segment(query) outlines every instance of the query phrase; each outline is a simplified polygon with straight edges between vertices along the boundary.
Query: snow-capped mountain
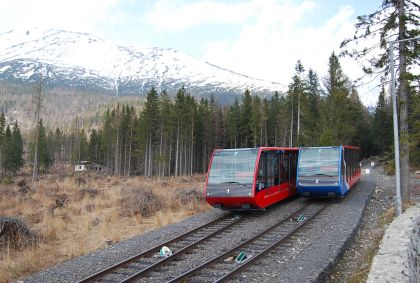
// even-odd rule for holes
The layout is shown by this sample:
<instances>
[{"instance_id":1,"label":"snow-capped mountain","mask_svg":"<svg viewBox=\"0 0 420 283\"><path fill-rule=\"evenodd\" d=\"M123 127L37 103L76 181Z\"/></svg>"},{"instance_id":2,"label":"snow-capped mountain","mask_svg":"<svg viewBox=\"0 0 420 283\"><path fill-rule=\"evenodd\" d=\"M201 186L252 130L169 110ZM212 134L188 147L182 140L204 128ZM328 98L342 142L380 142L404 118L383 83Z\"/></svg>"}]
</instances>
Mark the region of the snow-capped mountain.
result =
<instances>
[{"instance_id":1,"label":"snow-capped mountain","mask_svg":"<svg viewBox=\"0 0 420 283\"><path fill-rule=\"evenodd\" d=\"M206 62L202 62L180 51L173 49L151 48L138 48L118 46L90 34L57 30L43 30L36 29L24 31L10 31L0 35L0 80L9 81L27 81L32 82L38 80L41 72L47 85L51 87L66 87L98 90L117 95L144 94L153 86L160 90L166 90L173 95L183 84L189 93L205 95L211 93L216 95L227 94L242 94L246 88L255 93L263 93L268 94L274 91L282 91L283 87L279 84L253 78L230 71Z\"/></svg>"}]
</instances>

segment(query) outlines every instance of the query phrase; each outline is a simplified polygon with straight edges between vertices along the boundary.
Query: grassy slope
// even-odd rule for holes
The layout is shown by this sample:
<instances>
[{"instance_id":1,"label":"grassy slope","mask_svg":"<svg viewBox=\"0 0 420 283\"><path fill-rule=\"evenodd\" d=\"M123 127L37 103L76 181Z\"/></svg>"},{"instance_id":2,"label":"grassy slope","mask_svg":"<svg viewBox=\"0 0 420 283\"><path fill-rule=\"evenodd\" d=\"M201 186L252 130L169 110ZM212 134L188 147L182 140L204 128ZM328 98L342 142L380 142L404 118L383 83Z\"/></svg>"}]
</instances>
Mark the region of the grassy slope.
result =
<instances>
[{"instance_id":1,"label":"grassy slope","mask_svg":"<svg viewBox=\"0 0 420 283\"><path fill-rule=\"evenodd\" d=\"M0 252L0 282L9 281L21 278L68 259L88 253L105 246L109 241L117 242L180 220L189 216L206 210L210 208L202 199L183 205L176 196L187 195L191 190L202 191L204 176L174 178L162 180L151 180L140 177L113 177L109 176L60 174L62 175L46 175L36 182L36 191L31 194L20 194L18 184L0 185L0 216L10 216L17 217L23 220L42 237L41 242L33 247L26 247L19 251L5 247ZM163 202L164 208L152 212L150 216L143 216L135 212L137 208L135 202L125 203L127 194L139 195L139 188L155 193L157 200ZM64 207L53 209L59 195L67 195L69 202ZM92 197L88 194L82 197L81 190L90 189L97 190L97 195ZM15 178L15 183L24 178L30 184L30 175ZM127 213L126 206L131 206L133 213Z\"/></svg>"}]
</instances>

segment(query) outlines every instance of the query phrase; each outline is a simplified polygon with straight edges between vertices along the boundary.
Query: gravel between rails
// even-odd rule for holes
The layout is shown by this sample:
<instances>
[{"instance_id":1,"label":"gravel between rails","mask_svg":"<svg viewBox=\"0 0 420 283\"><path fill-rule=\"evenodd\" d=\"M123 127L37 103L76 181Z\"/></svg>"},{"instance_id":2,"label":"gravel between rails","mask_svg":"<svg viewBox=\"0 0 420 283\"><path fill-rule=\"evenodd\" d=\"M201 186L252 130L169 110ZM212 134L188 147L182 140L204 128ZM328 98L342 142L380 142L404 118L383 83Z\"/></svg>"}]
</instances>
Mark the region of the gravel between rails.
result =
<instances>
[{"instance_id":1,"label":"gravel between rails","mask_svg":"<svg viewBox=\"0 0 420 283\"><path fill-rule=\"evenodd\" d=\"M197 215L179 222L116 244L109 247L75 259L69 260L49 269L43 271L25 279L24 282L75 282L114 264L124 259L139 253L170 239L185 232L229 213L215 209L211 210L211 211ZM270 225L280 218L286 216L292 211L303 205L304 199L295 198L291 198L269 208L263 213L261 218L255 219L248 225L233 231L227 236L219 239L208 246L191 255L190 263L194 265L202 258L208 256L212 256L214 249L223 249L231 246L232 242L238 241L241 239L246 238ZM178 270L178 267L174 267L174 273L182 272L183 268Z\"/></svg>"},{"instance_id":2,"label":"gravel between rails","mask_svg":"<svg viewBox=\"0 0 420 283\"><path fill-rule=\"evenodd\" d=\"M191 254L182 255L182 261L175 261L156 272L152 272L149 276L139 278L136 282L165 282L176 276L181 274L211 258L225 250L229 249L233 246L251 237L275 223L280 219L288 216L291 212L296 210L304 205L300 199L291 199L266 210L264 213L258 212L251 212L251 214L257 213L259 217L251 217L237 227L228 232L221 233L218 237L214 238L210 241L203 244Z\"/></svg>"}]
</instances>

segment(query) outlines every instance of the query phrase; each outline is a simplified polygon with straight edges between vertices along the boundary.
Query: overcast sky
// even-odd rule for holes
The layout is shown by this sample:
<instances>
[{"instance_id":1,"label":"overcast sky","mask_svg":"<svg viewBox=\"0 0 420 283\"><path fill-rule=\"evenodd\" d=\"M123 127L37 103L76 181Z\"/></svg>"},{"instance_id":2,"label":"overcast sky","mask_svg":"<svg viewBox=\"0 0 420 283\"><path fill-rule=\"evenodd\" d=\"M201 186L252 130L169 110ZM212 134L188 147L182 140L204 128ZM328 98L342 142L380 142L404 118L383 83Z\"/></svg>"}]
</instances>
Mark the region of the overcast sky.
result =
<instances>
[{"instance_id":1,"label":"overcast sky","mask_svg":"<svg viewBox=\"0 0 420 283\"><path fill-rule=\"evenodd\" d=\"M270 81L276 81L286 86L290 83L297 60L301 60L306 70L313 68L321 78L326 74L328 58L333 51L339 52L339 44L345 38L353 36L355 17L373 12L379 7L382 1L378 0L285 0L281 1L269 0L202 0L75 0L2 0L0 14L0 34L12 29L55 28L91 33L117 44L144 47L178 48L198 59L212 63L239 73ZM375 105L379 91L373 83L358 90L365 105ZM342 59L341 62L345 73L353 80L361 75L360 65L348 59Z\"/></svg>"}]
</instances>

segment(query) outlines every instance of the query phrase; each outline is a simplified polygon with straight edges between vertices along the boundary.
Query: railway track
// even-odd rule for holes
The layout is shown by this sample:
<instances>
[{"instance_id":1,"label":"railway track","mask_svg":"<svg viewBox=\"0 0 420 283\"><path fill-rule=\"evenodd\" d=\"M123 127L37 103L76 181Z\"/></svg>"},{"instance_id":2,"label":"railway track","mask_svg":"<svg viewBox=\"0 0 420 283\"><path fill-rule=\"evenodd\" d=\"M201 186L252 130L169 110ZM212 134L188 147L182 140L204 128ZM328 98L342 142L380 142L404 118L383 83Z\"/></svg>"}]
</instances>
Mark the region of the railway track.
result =
<instances>
[{"instance_id":1,"label":"railway track","mask_svg":"<svg viewBox=\"0 0 420 283\"><path fill-rule=\"evenodd\" d=\"M210 241L226 236L234 229L241 229L241 225L249 225L249 221L243 221L259 217L260 213L256 213L251 216L243 216L239 218L232 215L220 218L161 244L83 279L78 283L87 282L220 282L233 277L243 269L271 251L308 223L328 205L311 203L295 211L266 229L251 237L238 240L233 246L226 249L215 248ZM189 262L189 255L196 254L207 245L211 250L199 261ZM167 258L157 257L162 246L169 246L174 253ZM235 262L235 257L242 252L247 255L241 263Z\"/></svg>"},{"instance_id":2,"label":"railway track","mask_svg":"<svg viewBox=\"0 0 420 283\"><path fill-rule=\"evenodd\" d=\"M191 250L201 243L239 224L248 217L247 216L239 217L229 215L215 220L196 228L148 250L133 256L112 266L102 270L79 281L77 283L96 282L128 282L136 274L146 274L176 257ZM172 256L164 258L158 257L161 246L170 246L173 252Z\"/></svg>"},{"instance_id":3,"label":"railway track","mask_svg":"<svg viewBox=\"0 0 420 283\"><path fill-rule=\"evenodd\" d=\"M177 282L222 282L235 276L243 269L256 261L262 257L272 252L275 247L283 243L309 222L325 208L328 204L310 204L295 212L286 218L275 224L246 241L219 255L188 271L183 274L168 281L172 283ZM243 262L237 263L234 259L237 255L243 253L248 256Z\"/></svg>"}]
</instances>

